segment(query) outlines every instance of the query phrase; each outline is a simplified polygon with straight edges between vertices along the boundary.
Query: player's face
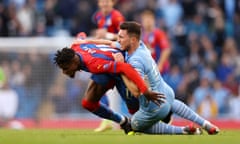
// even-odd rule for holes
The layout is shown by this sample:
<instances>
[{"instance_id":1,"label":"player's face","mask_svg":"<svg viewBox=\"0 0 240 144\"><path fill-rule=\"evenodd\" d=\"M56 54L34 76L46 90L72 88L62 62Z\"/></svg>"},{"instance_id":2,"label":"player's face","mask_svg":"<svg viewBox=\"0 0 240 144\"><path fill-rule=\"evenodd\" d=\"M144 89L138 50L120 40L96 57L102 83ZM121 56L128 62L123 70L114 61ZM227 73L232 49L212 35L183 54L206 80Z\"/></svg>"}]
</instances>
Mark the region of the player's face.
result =
<instances>
[{"instance_id":1,"label":"player's face","mask_svg":"<svg viewBox=\"0 0 240 144\"><path fill-rule=\"evenodd\" d=\"M129 49L131 46L131 40L127 32L127 30L121 30L121 28L118 34L118 42L120 43L122 51L123 50L129 50Z\"/></svg>"},{"instance_id":2,"label":"player's face","mask_svg":"<svg viewBox=\"0 0 240 144\"><path fill-rule=\"evenodd\" d=\"M62 70L63 73L71 78L74 78L75 76L76 71L78 71L78 65L72 62L73 63L60 65L59 66Z\"/></svg>"},{"instance_id":3,"label":"player's face","mask_svg":"<svg viewBox=\"0 0 240 144\"><path fill-rule=\"evenodd\" d=\"M155 25L155 21L153 16L151 15L145 15L147 14L141 16L141 22L144 29L152 29Z\"/></svg>"},{"instance_id":4,"label":"player's face","mask_svg":"<svg viewBox=\"0 0 240 144\"><path fill-rule=\"evenodd\" d=\"M101 11L106 14L111 13L109 12L113 9L114 3L114 1L112 0L98 0L98 6Z\"/></svg>"}]
</instances>

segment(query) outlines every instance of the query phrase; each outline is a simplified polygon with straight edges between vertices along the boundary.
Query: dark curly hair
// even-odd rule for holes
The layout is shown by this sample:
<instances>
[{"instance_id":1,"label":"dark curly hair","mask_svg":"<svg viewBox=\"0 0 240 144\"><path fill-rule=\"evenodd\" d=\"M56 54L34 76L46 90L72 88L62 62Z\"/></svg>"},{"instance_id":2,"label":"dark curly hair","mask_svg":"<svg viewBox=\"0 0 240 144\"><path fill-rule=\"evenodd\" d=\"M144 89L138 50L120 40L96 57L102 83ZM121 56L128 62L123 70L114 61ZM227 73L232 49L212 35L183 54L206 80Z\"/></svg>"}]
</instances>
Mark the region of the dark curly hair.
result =
<instances>
[{"instance_id":1,"label":"dark curly hair","mask_svg":"<svg viewBox=\"0 0 240 144\"><path fill-rule=\"evenodd\" d=\"M58 65L56 66L68 64L71 62L75 55L75 51L67 47L65 47L61 50L58 50L55 54L54 60L54 64Z\"/></svg>"}]
</instances>

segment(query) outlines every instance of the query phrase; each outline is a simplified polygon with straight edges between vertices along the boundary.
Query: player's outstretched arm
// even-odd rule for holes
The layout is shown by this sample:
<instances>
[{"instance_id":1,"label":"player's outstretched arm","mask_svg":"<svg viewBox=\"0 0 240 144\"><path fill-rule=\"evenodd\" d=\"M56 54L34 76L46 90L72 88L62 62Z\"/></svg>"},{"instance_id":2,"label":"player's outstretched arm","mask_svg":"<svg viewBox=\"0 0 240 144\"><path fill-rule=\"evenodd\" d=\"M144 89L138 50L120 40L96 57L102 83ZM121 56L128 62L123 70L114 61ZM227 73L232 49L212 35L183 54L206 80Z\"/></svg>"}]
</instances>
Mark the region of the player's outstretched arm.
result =
<instances>
[{"instance_id":1,"label":"player's outstretched arm","mask_svg":"<svg viewBox=\"0 0 240 144\"><path fill-rule=\"evenodd\" d=\"M144 93L143 94L147 99L152 101L156 104L160 106L162 102L163 103L165 102L165 98L164 94L161 94L150 91L147 91ZM136 97L138 97L142 94L141 93L138 88L137 85L130 80L124 75L121 75L122 78L126 86L131 93L132 94Z\"/></svg>"},{"instance_id":2,"label":"player's outstretched arm","mask_svg":"<svg viewBox=\"0 0 240 144\"><path fill-rule=\"evenodd\" d=\"M165 98L164 94L163 94L156 92L150 91L147 86L143 79L141 77L135 69L130 65L126 63L118 62L116 62L116 73L120 73L123 74L129 79L135 83L138 87L140 91L147 99L152 101L158 105L159 105L164 102L165 102Z\"/></svg>"},{"instance_id":3,"label":"player's outstretched arm","mask_svg":"<svg viewBox=\"0 0 240 144\"><path fill-rule=\"evenodd\" d=\"M140 96L141 94L141 93L136 84L125 76L126 75L121 74L121 76L126 86L131 93L136 97ZM152 93L149 91L145 91L148 92L143 95L149 100L151 100L158 105L160 105L160 103L164 102L164 100L165 96L163 94L159 95L156 94L158 93ZM113 54L113 56L115 60L116 61L120 62L124 62L124 58L122 54L120 53L115 53L117 54ZM149 83L145 81L145 85L147 85L146 83Z\"/></svg>"},{"instance_id":4,"label":"player's outstretched arm","mask_svg":"<svg viewBox=\"0 0 240 144\"><path fill-rule=\"evenodd\" d=\"M116 41L114 41L103 39L87 39L81 40L77 39L72 43L77 44L88 43L100 45L100 44L103 45L108 45L114 48L119 48L119 46Z\"/></svg>"}]
</instances>

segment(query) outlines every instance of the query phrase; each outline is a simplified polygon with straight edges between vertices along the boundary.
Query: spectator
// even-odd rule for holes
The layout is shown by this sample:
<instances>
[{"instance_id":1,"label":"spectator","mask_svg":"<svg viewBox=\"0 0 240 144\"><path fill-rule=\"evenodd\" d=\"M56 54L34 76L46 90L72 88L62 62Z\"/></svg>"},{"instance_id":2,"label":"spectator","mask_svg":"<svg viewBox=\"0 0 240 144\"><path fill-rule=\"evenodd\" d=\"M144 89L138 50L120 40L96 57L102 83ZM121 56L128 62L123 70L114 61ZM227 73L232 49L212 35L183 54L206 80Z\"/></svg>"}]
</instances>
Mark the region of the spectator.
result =
<instances>
[{"instance_id":1,"label":"spectator","mask_svg":"<svg viewBox=\"0 0 240 144\"><path fill-rule=\"evenodd\" d=\"M180 86L182 81L183 81L183 76L180 69L178 65L173 65L171 68L170 72L165 74L164 77L164 78L168 84L172 87L175 92L177 91L179 86Z\"/></svg>"},{"instance_id":2,"label":"spectator","mask_svg":"<svg viewBox=\"0 0 240 144\"><path fill-rule=\"evenodd\" d=\"M165 1L165 3L161 5L160 9L162 10L163 14L163 18L165 22L166 26L169 30L172 28L174 28L181 19L183 15L183 10L181 6L178 1L179 0L167 0L169 1Z\"/></svg>"},{"instance_id":3,"label":"spectator","mask_svg":"<svg viewBox=\"0 0 240 144\"><path fill-rule=\"evenodd\" d=\"M4 81L3 85L0 89L0 124L1 126L5 126L9 121L14 119L17 112L18 104L18 94L11 88L9 86L7 82L8 81Z\"/></svg>"},{"instance_id":4,"label":"spectator","mask_svg":"<svg viewBox=\"0 0 240 144\"><path fill-rule=\"evenodd\" d=\"M218 78L221 82L225 82L228 76L232 74L233 72L234 74L234 65L232 64L230 55L224 53L221 58L221 60L219 64L216 69L216 74L217 80Z\"/></svg>"},{"instance_id":5,"label":"spectator","mask_svg":"<svg viewBox=\"0 0 240 144\"><path fill-rule=\"evenodd\" d=\"M200 81L200 85L194 90L192 100L190 103L190 104L192 108L192 109L197 111L197 110L202 102L204 101L205 97L209 94L210 90L210 85L209 81L206 77L202 77Z\"/></svg>"},{"instance_id":6,"label":"spectator","mask_svg":"<svg viewBox=\"0 0 240 144\"><path fill-rule=\"evenodd\" d=\"M94 21L96 22L98 29L96 29L95 33L95 37L98 38L102 38L110 40L116 40L117 36L116 33L118 32L119 28L119 26L125 19L122 14L118 10L114 9L115 0L98 0L98 5L99 9L94 16Z\"/></svg>"},{"instance_id":7,"label":"spectator","mask_svg":"<svg viewBox=\"0 0 240 144\"><path fill-rule=\"evenodd\" d=\"M203 34L200 38L200 41L203 53L203 57L204 61L207 65L211 65L214 69L217 64L218 54L215 49L213 44L209 38L208 36L204 35Z\"/></svg>"},{"instance_id":8,"label":"spectator","mask_svg":"<svg viewBox=\"0 0 240 144\"><path fill-rule=\"evenodd\" d=\"M239 120L240 118L240 111L239 107L240 103L240 97L239 93L236 95L232 95L232 96L229 101L229 107L230 105L229 110L230 118Z\"/></svg>"},{"instance_id":9,"label":"spectator","mask_svg":"<svg viewBox=\"0 0 240 144\"><path fill-rule=\"evenodd\" d=\"M161 73L163 75L167 73L169 69L169 63L170 65L169 59L171 51L170 43L167 34L162 30L157 28L156 25L155 19L156 19L153 12L149 10L146 10L141 13L141 23L143 28L142 39L147 46L151 52L152 56L158 65L159 70Z\"/></svg>"},{"instance_id":10,"label":"spectator","mask_svg":"<svg viewBox=\"0 0 240 144\"><path fill-rule=\"evenodd\" d=\"M230 95L228 90L222 86L222 84L219 80L215 80L213 83L213 87L211 91L211 95L213 99L216 103L217 107L218 111L217 109L219 115L218 116L220 117L226 115L228 111L228 103L230 96L228 95Z\"/></svg>"},{"instance_id":11,"label":"spectator","mask_svg":"<svg viewBox=\"0 0 240 144\"><path fill-rule=\"evenodd\" d=\"M205 118L211 119L212 118L216 118L218 114L218 110L217 105L215 101L212 97L212 96L208 94L209 95L206 95L204 99L200 104L198 109L198 113Z\"/></svg>"}]
</instances>

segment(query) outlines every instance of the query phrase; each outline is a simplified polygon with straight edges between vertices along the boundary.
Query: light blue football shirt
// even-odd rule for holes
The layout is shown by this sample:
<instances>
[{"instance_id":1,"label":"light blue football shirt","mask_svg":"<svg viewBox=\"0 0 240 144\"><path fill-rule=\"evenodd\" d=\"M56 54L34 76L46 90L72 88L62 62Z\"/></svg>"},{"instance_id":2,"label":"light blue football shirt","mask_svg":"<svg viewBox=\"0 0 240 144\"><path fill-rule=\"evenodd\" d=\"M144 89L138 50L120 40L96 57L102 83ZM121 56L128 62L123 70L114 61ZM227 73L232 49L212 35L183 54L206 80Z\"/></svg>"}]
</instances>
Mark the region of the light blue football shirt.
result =
<instances>
[{"instance_id":1,"label":"light blue football shirt","mask_svg":"<svg viewBox=\"0 0 240 144\"><path fill-rule=\"evenodd\" d=\"M142 78L143 78L148 81L149 85L149 88L153 91L154 91L165 94L167 102L169 102L171 106L171 102L172 103L175 96L174 95L173 89L164 81L159 71L158 67L156 63L152 57L150 52L149 50L141 40L140 43L140 44L136 51L130 55L126 51L125 57L125 61L130 64L138 71ZM146 110L144 111L153 112L159 108L156 104L152 102L147 100L144 96L140 96L139 100L140 102L140 108Z\"/></svg>"}]
</instances>

